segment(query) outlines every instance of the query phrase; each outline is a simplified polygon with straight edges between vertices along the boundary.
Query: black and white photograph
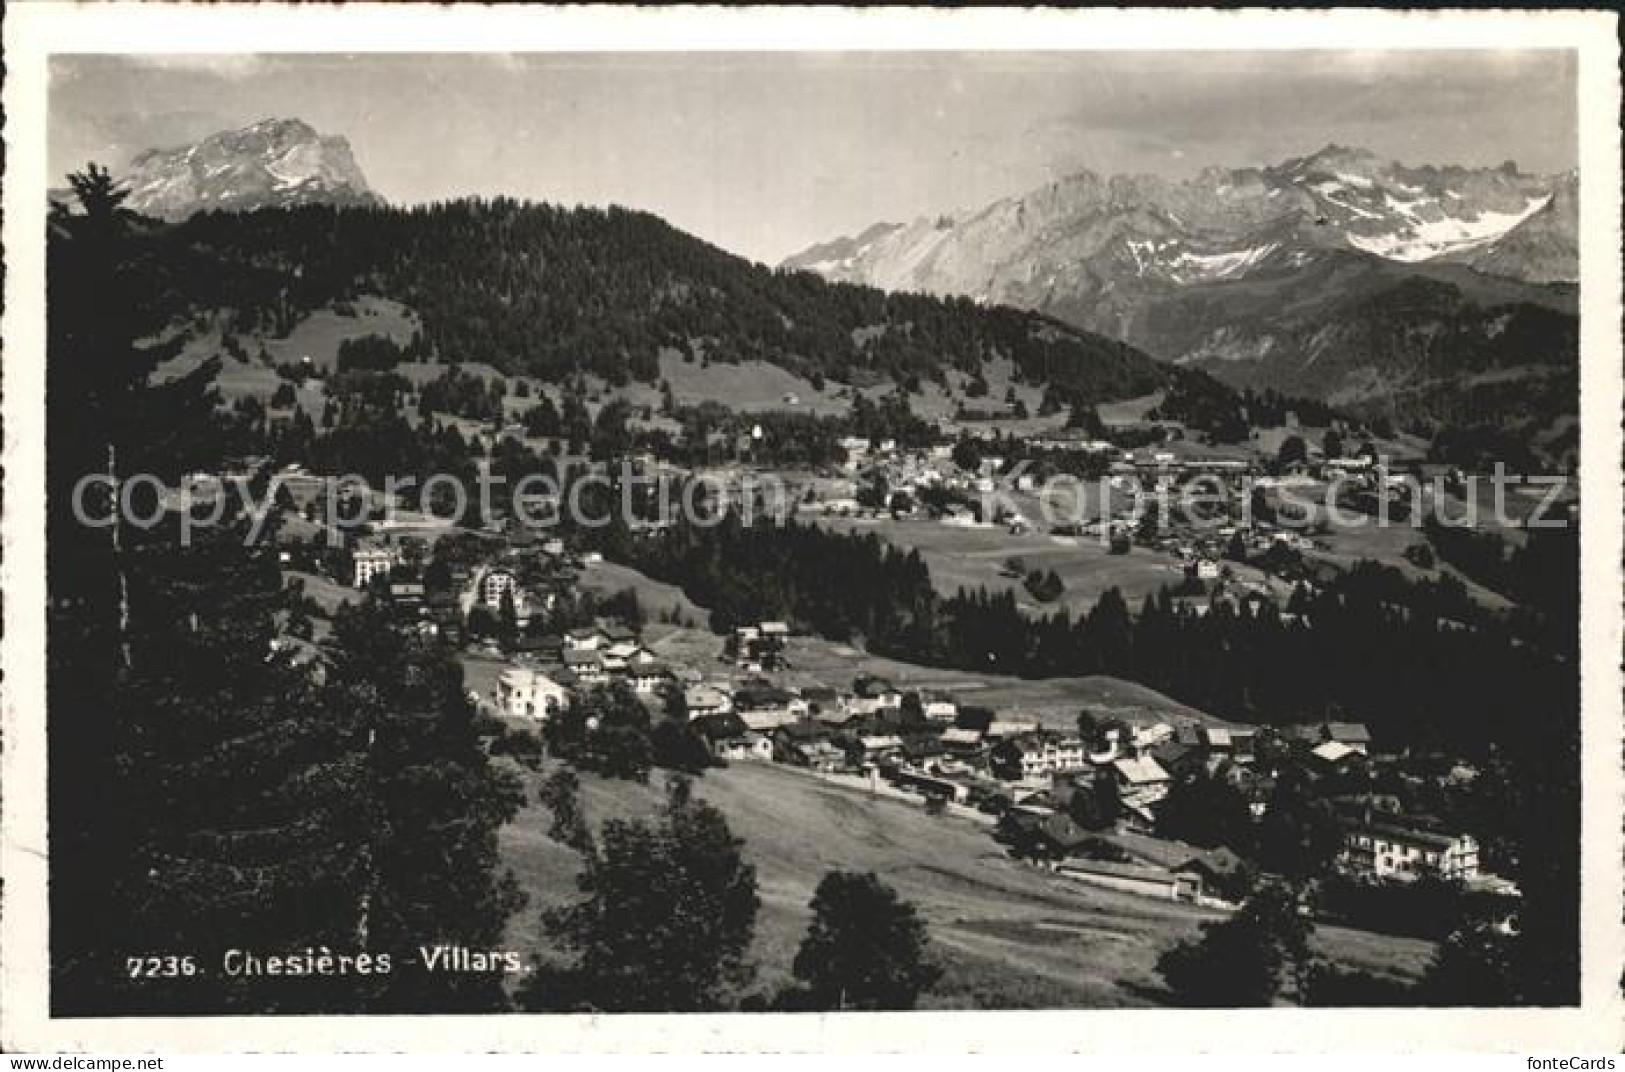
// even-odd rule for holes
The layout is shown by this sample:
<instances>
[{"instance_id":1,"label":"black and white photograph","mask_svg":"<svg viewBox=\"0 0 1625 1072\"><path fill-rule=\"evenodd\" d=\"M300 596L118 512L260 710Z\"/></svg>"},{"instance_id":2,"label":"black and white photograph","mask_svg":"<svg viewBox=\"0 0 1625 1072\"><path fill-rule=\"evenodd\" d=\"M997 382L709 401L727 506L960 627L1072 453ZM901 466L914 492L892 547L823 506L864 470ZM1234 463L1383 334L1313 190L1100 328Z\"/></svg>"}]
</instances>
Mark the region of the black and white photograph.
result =
<instances>
[{"instance_id":1,"label":"black and white photograph","mask_svg":"<svg viewBox=\"0 0 1625 1072\"><path fill-rule=\"evenodd\" d=\"M1619 279L1581 271L1617 262L1618 97L1588 112L1579 44L1430 45L1427 31L1336 40L1092 47L1086 34L995 49L962 35L840 47L512 44L489 8L481 47L389 46L241 32L232 47L53 48L39 57L42 130L6 155L38 157L7 200L7 253L35 246L37 346L6 344L6 924L37 886L28 1000L63 1038L154 1018L196 1026L226 1016L292 1032L298 1020L484 1014L539 1030L589 1014L743 1014L727 1022L845 1023L842 1013L1085 1011L1267 1009L1279 1014L1612 1007L1581 1048L1619 1050L1619 947L1620 895ZM1458 1043L1517 1049L1518 1013ZM1585 216L1587 183L1611 215Z\"/></svg>"}]
</instances>

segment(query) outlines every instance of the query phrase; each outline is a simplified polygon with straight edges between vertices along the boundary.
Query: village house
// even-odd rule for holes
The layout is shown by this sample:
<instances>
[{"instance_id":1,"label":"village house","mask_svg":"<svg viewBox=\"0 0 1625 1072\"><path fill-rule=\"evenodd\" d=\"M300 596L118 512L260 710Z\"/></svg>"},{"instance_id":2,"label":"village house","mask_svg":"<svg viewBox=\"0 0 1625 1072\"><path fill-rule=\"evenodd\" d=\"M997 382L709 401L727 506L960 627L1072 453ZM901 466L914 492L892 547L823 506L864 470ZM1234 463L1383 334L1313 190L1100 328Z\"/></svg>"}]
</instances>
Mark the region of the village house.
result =
<instances>
[{"instance_id":1,"label":"village house","mask_svg":"<svg viewBox=\"0 0 1625 1072\"><path fill-rule=\"evenodd\" d=\"M599 623L598 628L606 646L613 647L620 645L633 644L638 642L638 632L621 622L612 620L606 620Z\"/></svg>"},{"instance_id":2,"label":"village house","mask_svg":"<svg viewBox=\"0 0 1625 1072\"><path fill-rule=\"evenodd\" d=\"M561 709L568 703L568 694L564 687L539 670L528 668L510 668L501 674L498 684L498 704L507 715L544 720Z\"/></svg>"},{"instance_id":3,"label":"village house","mask_svg":"<svg viewBox=\"0 0 1625 1072\"><path fill-rule=\"evenodd\" d=\"M964 803L969 797L970 787L962 782L938 776L916 768L904 766L897 769L891 773L890 780L899 787L929 797L935 797L955 803Z\"/></svg>"},{"instance_id":4,"label":"village house","mask_svg":"<svg viewBox=\"0 0 1625 1072\"><path fill-rule=\"evenodd\" d=\"M705 738L709 747L714 751L718 742L732 738L741 738L749 731L742 721L731 712L697 717L690 719L690 725Z\"/></svg>"},{"instance_id":5,"label":"village house","mask_svg":"<svg viewBox=\"0 0 1625 1072\"><path fill-rule=\"evenodd\" d=\"M288 635L282 635L271 639L269 659L280 659L287 665L303 670L318 685L326 681L330 658L326 651L317 645L301 638Z\"/></svg>"},{"instance_id":6,"label":"village house","mask_svg":"<svg viewBox=\"0 0 1625 1072\"><path fill-rule=\"evenodd\" d=\"M950 727L942 732L938 740L946 752L962 756L980 751L983 743L983 731L968 728Z\"/></svg>"},{"instance_id":7,"label":"village house","mask_svg":"<svg viewBox=\"0 0 1625 1072\"><path fill-rule=\"evenodd\" d=\"M770 730L805 716L807 709L805 701L786 690L765 682L750 682L736 690L733 699L734 710L749 728L756 730Z\"/></svg>"},{"instance_id":8,"label":"village house","mask_svg":"<svg viewBox=\"0 0 1625 1072\"><path fill-rule=\"evenodd\" d=\"M733 709L732 698L724 691L711 685L699 684L685 690L684 699L690 718L699 718L711 715L730 713Z\"/></svg>"},{"instance_id":9,"label":"village house","mask_svg":"<svg viewBox=\"0 0 1625 1072\"><path fill-rule=\"evenodd\" d=\"M1042 727L1036 718L1002 718L993 720L986 729L985 737L992 739L1007 739L1037 733Z\"/></svg>"},{"instance_id":10,"label":"village house","mask_svg":"<svg viewBox=\"0 0 1625 1072\"><path fill-rule=\"evenodd\" d=\"M839 710L842 706L840 694L833 688L821 685L805 686L800 691L801 698L807 703L809 714L816 717L827 711Z\"/></svg>"},{"instance_id":11,"label":"village house","mask_svg":"<svg viewBox=\"0 0 1625 1072\"><path fill-rule=\"evenodd\" d=\"M1339 722L1326 722L1317 724L1290 726L1282 731L1284 737L1298 743L1300 747L1314 749L1326 743L1334 742L1363 755L1369 752L1371 744L1371 734L1363 723Z\"/></svg>"},{"instance_id":12,"label":"village house","mask_svg":"<svg viewBox=\"0 0 1625 1072\"><path fill-rule=\"evenodd\" d=\"M648 696L656 694L664 683L670 680L670 670L661 663L652 662L635 662L626 669L625 676L635 693L642 696Z\"/></svg>"},{"instance_id":13,"label":"village house","mask_svg":"<svg viewBox=\"0 0 1625 1072\"><path fill-rule=\"evenodd\" d=\"M1362 754L1368 754L1372 739L1368 728L1363 723L1341 722L1328 722L1323 727L1323 735L1326 740L1335 742Z\"/></svg>"},{"instance_id":14,"label":"village house","mask_svg":"<svg viewBox=\"0 0 1625 1072\"><path fill-rule=\"evenodd\" d=\"M569 652L577 652L596 651L602 646L607 645L607 638L602 629L594 626L573 629L567 632L563 638L565 650Z\"/></svg>"},{"instance_id":15,"label":"village house","mask_svg":"<svg viewBox=\"0 0 1625 1072\"><path fill-rule=\"evenodd\" d=\"M1193 897L1196 901L1215 900L1236 904L1244 895L1244 888L1248 880L1246 862L1229 848L1221 847L1202 851L1172 868L1174 874L1188 879L1194 884Z\"/></svg>"},{"instance_id":16,"label":"village house","mask_svg":"<svg viewBox=\"0 0 1625 1072\"><path fill-rule=\"evenodd\" d=\"M1311 749L1309 753L1315 767L1324 773L1335 773L1344 772L1356 767L1365 760L1365 753L1335 740L1329 740Z\"/></svg>"},{"instance_id":17,"label":"village house","mask_svg":"<svg viewBox=\"0 0 1625 1072\"><path fill-rule=\"evenodd\" d=\"M1208 757L1207 751L1202 747L1188 745L1177 739L1169 739L1148 750L1149 755L1174 778L1182 778L1205 768Z\"/></svg>"},{"instance_id":18,"label":"village house","mask_svg":"<svg viewBox=\"0 0 1625 1072\"><path fill-rule=\"evenodd\" d=\"M1050 735L1036 735L1020 738L1022 779L1040 778L1059 773L1069 773L1084 770L1088 765L1084 746L1081 740L1071 737L1057 737Z\"/></svg>"},{"instance_id":19,"label":"village house","mask_svg":"<svg viewBox=\"0 0 1625 1072\"><path fill-rule=\"evenodd\" d=\"M1226 783L1236 788L1248 805L1251 814L1256 820L1266 814L1277 781L1273 775L1258 770L1251 766L1232 763L1223 765L1216 772Z\"/></svg>"},{"instance_id":20,"label":"village house","mask_svg":"<svg viewBox=\"0 0 1625 1072\"><path fill-rule=\"evenodd\" d=\"M603 663L602 654L594 650L573 650L567 648L563 653L563 665L575 676L576 682L585 687L591 687L607 683L610 675Z\"/></svg>"},{"instance_id":21,"label":"village house","mask_svg":"<svg viewBox=\"0 0 1625 1072\"><path fill-rule=\"evenodd\" d=\"M785 725L773 731L774 757L778 761L824 773L842 770L846 765L845 751L829 741L829 729L815 722L797 722Z\"/></svg>"},{"instance_id":22,"label":"village house","mask_svg":"<svg viewBox=\"0 0 1625 1072\"><path fill-rule=\"evenodd\" d=\"M1409 880L1431 873L1449 879L1469 880L1479 876L1478 845L1471 835L1424 828L1422 824L1408 821L1402 816L1368 812L1365 816L1346 825L1340 863L1351 872L1375 877Z\"/></svg>"},{"instance_id":23,"label":"village house","mask_svg":"<svg viewBox=\"0 0 1625 1072\"><path fill-rule=\"evenodd\" d=\"M1112 771L1118 787L1120 798L1125 806L1135 806L1144 807L1161 800L1167 794L1170 778L1168 772L1150 755L1130 758L1119 758L1112 763Z\"/></svg>"},{"instance_id":24,"label":"village house","mask_svg":"<svg viewBox=\"0 0 1625 1072\"><path fill-rule=\"evenodd\" d=\"M951 725L956 721L958 713L958 705L952 698L940 696L923 696L921 700L921 709L925 718L934 723Z\"/></svg>"},{"instance_id":25,"label":"village house","mask_svg":"<svg viewBox=\"0 0 1625 1072\"><path fill-rule=\"evenodd\" d=\"M1198 580L1203 581L1211 581L1220 579L1222 568L1217 561L1209 557L1203 556L1196 558L1187 568L1187 572Z\"/></svg>"},{"instance_id":26,"label":"village house","mask_svg":"<svg viewBox=\"0 0 1625 1072\"><path fill-rule=\"evenodd\" d=\"M857 743L866 761L875 762L885 757L901 753L905 747L902 738L895 735L871 735L859 737Z\"/></svg>"},{"instance_id":27,"label":"village house","mask_svg":"<svg viewBox=\"0 0 1625 1072\"><path fill-rule=\"evenodd\" d=\"M1175 738L1176 732L1174 727L1166 723L1159 722L1146 726L1140 726L1132 729L1132 744L1137 749L1150 749L1167 740Z\"/></svg>"},{"instance_id":28,"label":"village house","mask_svg":"<svg viewBox=\"0 0 1625 1072\"><path fill-rule=\"evenodd\" d=\"M1193 876L1181 875L1167 869L1145 864L1098 860L1076 859L1070 860L1056 868L1056 873L1077 881L1158 899L1195 901L1197 894L1197 879Z\"/></svg>"},{"instance_id":29,"label":"village house","mask_svg":"<svg viewBox=\"0 0 1625 1072\"><path fill-rule=\"evenodd\" d=\"M785 641L788 635L788 627L783 622L764 622L757 624L736 627L728 645L728 652L737 666L752 673L776 669L782 666Z\"/></svg>"},{"instance_id":30,"label":"village house","mask_svg":"<svg viewBox=\"0 0 1625 1072\"><path fill-rule=\"evenodd\" d=\"M367 588L375 576L387 577L397 560L396 552L391 549L380 547L357 548L352 557L354 573L353 586L359 589Z\"/></svg>"},{"instance_id":31,"label":"village house","mask_svg":"<svg viewBox=\"0 0 1625 1072\"><path fill-rule=\"evenodd\" d=\"M1090 840L1090 835L1069 818L1046 807L1018 807L1006 811L999 821L999 833L1019 855L1036 859L1062 860Z\"/></svg>"},{"instance_id":32,"label":"village house","mask_svg":"<svg viewBox=\"0 0 1625 1072\"><path fill-rule=\"evenodd\" d=\"M713 743L713 754L722 759L731 761L750 760L769 762L773 759L773 745L771 740L762 734L751 731L741 735L722 738Z\"/></svg>"},{"instance_id":33,"label":"village house","mask_svg":"<svg viewBox=\"0 0 1625 1072\"><path fill-rule=\"evenodd\" d=\"M1203 727L1201 731L1203 743L1211 753L1233 757L1245 761L1252 756L1257 732L1251 729L1223 727Z\"/></svg>"},{"instance_id":34,"label":"village house","mask_svg":"<svg viewBox=\"0 0 1625 1072\"><path fill-rule=\"evenodd\" d=\"M561 639L555 636L541 635L527 632L514 639L513 650L517 658L529 662L543 662L561 664L563 648Z\"/></svg>"},{"instance_id":35,"label":"village house","mask_svg":"<svg viewBox=\"0 0 1625 1072\"><path fill-rule=\"evenodd\" d=\"M655 656L634 639L615 639L605 641L597 651L601 656L606 669L613 673L626 672L630 668L648 665L656 661Z\"/></svg>"},{"instance_id":36,"label":"village house","mask_svg":"<svg viewBox=\"0 0 1625 1072\"><path fill-rule=\"evenodd\" d=\"M902 693L887 680L872 676L863 676L854 680L853 693L847 702L848 709L856 714L871 715L881 712L900 710L902 703Z\"/></svg>"}]
</instances>

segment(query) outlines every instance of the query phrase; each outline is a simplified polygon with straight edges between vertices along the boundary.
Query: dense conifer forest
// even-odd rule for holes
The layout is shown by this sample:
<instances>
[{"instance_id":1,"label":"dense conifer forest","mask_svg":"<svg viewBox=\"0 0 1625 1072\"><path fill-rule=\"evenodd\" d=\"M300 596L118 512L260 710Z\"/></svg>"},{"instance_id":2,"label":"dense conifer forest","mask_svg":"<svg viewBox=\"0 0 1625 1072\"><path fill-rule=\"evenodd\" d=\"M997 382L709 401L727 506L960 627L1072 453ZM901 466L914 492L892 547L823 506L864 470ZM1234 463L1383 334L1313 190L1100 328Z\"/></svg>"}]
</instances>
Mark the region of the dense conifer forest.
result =
<instances>
[{"instance_id":1,"label":"dense conifer forest","mask_svg":"<svg viewBox=\"0 0 1625 1072\"><path fill-rule=\"evenodd\" d=\"M719 250L649 214L622 209L570 209L501 199L460 201L412 209L339 209L323 206L235 215L203 213L178 226L148 225L144 241L173 308L197 311L234 310L236 330L283 335L303 316L334 301L371 293L399 300L420 314L428 347L443 361L484 361L503 371L558 381L578 372L595 373L613 383L655 380L662 349L708 362L769 361L815 382L939 379L951 368L975 375L987 359L1006 358L1031 382L1059 383L1076 396L1106 400L1143 394L1163 382L1163 368L1133 348L1025 311L826 282L812 273L773 270Z\"/></svg>"}]
</instances>

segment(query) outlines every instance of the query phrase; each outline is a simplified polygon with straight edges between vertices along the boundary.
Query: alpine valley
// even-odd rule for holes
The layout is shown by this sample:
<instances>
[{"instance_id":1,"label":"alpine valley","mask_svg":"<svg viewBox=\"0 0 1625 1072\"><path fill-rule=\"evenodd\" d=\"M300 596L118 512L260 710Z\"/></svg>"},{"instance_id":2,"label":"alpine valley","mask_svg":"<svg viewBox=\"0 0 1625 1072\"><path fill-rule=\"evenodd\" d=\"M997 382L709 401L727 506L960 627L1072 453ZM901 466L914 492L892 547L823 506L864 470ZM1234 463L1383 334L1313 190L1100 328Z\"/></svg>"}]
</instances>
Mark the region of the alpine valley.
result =
<instances>
[{"instance_id":1,"label":"alpine valley","mask_svg":"<svg viewBox=\"0 0 1625 1072\"><path fill-rule=\"evenodd\" d=\"M1575 175L1402 165L1338 146L1276 165L1171 178L1077 176L981 210L898 225L836 215L879 184L912 214L941 210L942 159L1052 162L1109 111L1126 146L1246 146L1264 117L1306 150L1331 135L1570 165L1563 106L1463 108L1493 92L1571 97L1579 69L1561 57L1464 56L1450 78L1435 55L1355 56L1329 84L1330 52L1037 55L993 54L416 54L52 57L53 157L67 164L44 221L42 546L38 555L49 856L49 1017L702 1014L1067 1009L1575 1007L1581 1000L1581 685ZM848 225L863 230L775 266L757 258Z\"/></svg>"}]
</instances>

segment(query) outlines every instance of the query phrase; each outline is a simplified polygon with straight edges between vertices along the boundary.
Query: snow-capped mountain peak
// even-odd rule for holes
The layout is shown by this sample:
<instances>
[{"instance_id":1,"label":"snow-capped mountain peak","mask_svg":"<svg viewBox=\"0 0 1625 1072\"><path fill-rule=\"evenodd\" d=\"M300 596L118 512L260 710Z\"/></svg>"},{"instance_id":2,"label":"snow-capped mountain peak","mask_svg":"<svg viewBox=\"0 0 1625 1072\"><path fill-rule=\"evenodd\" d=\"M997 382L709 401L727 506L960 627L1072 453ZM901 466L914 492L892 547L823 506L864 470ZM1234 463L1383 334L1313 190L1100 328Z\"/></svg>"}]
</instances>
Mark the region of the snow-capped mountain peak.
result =
<instances>
[{"instance_id":1,"label":"snow-capped mountain peak","mask_svg":"<svg viewBox=\"0 0 1625 1072\"><path fill-rule=\"evenodd\" d=\"M313 203L374 204L381 200L370 189L344 137L323 135L297 118L268 118L238 130L218 132L188 146L145 151L134 158L120 179L130 192L127 206L146 215L177 221L201 210L247 211L256 208Z\"/></svg>"},{"instance_id":2,"label":"snow-capped mountain peak","mask_svg":"<svg viewBox=\"0 0 1625 1072\"><path fill-rule=\"evenodd\" d=\"M873 227L858 237L823 244L787 260L784 265L887 288L956 294L1043 308L1065 294L1111 296L1121 285L1175 287L1301 267L1329 250L1350 250L1408 263L1438 259L1469 260L1544 211L1563 178L1522 173L1511 161L1496 168L1406 166L1360 148L1330 144L1311 154L1261 168L1207 168L1183 183L1140 175L1101 177L1088 170L949 221L925 218L906 225ZM1569 278L1559 263L1561 243L1544 240L1541 278ZM1496 257L1496 271L1516 271L1515 257Z\"/></svg>"}]
</instances>

